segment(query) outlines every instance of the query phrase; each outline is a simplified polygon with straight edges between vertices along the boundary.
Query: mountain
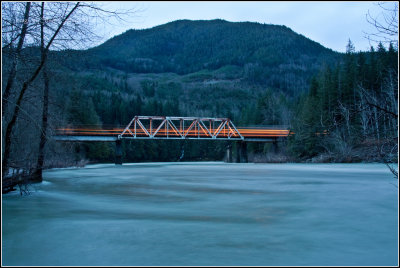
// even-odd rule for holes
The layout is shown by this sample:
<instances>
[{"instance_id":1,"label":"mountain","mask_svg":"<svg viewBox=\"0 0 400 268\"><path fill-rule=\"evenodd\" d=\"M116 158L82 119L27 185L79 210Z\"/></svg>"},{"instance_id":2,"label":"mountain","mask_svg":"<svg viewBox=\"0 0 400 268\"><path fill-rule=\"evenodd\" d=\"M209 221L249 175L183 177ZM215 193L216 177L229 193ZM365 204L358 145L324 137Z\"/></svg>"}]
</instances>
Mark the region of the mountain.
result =
<instances>
[{"instance_id":1,"label":"mountain","mask_svg":"<svg viewBox=\"0 0 400 268\"><path fill-rule=\"evenodd\" d=\"M396 76L397 51L392 48L387 51L381 45L376 52L352 53L339 53L326 48L284 26L262 24L249 22L229 22L222 20L201 21L179 20L148 29L127 31L96 47L86 50L52 51L47 64L50 80L49 121L52 128L70 126L88 128L123 128L137 115L224 117L231 118L237 127L255 126L286 125L296 133L295 140L288 140L288 149L299 157L312 157L328 148L336 148L336 137L351 137L343 143L349 148L361 138L359 130L363 128L367 138L369 129L378 133L378 140L389 132L386 117L380 117L375 108L364 107L363 119L356 117L364 104L357 99L365 93L357 91L359 84L372 89L371 96L381 93L383 101L386 93L381 89L388 88L392 95L394 91L386 83ZM124 144L125 161L176 161L180 156L185 145L185 160L222 160L226 144L188 142L181 145L180 141L160 143L134 141ZM96 161L113 161L113 147L109 144L84 144L69 148L70 159L84 158ZM41 118L40 108L34 115L32 99L42 99L42 83L40 77L29 93L30 98L23 105L25 110L32 109L28 118ZM338 133L328 137L330 141L320 143L314 134L327 129ZM264 144L251 144L248 149L250 153L266 153L271 148ZM21 138L25 137L26 128L24 124L27 119L20 123ZM27 50L37 62L38 49ZM37 131L36 125L30 125L29 132ZM7 68L9 60L3 60L3 67ZM28 72L20 72L21 77Z\"/></svg>"},{"instance_id":2,"label":"mountain","mask_svg":"<svg viewBox=\"0 0 400 268\"><path fill-rule=\"evenodd\" d=\"M180 20L143 30L129 30L122 34L114 37L99 46L80 53L78 57L71 57L79 60L78 68L101 69L109 68L126 73L174 73L180 75L185 75L198 72L203 72L198 79L218 80L219 76L213 72L220 69L219 74L226 72L229 79L240 79L255 84L261 85L291 93L301 92L308 88L309 80L321 67L324 63L328 65L336 62L340 54L324 47L318 43L294 32L289 27L249 22L230 22L218 19L193 21L189 20ZM211 72L208 76L204 72Z\"/></svg>"},{"instance_id":3,"label":"mountain","mask_svg":"<svg viewBox=\"0 0 400 268\"><path fill-rule=\"evenodd\" d=\"M285 26L269 25L247 22L234 23L222 20L200 21L179 20L149 29L141 30L130 30L109 40L91 51L100 56L103 64L112 66L118 69L130 72L173 72L184 74L195 72L205 68L210 69L217 69L226 65L234 65L243 66L250 63L259 64L266 66L280 66L284 64L293 64L304 68L311 67L313 62L319 62L335 54L327 48L294 32Z\"/></svg>"}]
</instances>

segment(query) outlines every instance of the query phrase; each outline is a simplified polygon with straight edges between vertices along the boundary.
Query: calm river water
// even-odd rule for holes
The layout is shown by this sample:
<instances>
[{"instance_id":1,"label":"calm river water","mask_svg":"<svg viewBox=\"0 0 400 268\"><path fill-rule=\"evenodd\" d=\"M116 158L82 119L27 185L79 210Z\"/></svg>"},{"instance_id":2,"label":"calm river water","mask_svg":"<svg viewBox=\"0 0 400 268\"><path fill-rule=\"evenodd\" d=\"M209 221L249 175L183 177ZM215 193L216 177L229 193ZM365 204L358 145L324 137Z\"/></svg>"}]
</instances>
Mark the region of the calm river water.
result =
<instances>
[{"instance_id":1,"label":"calm river water","mask_svg":"<svg viewBox=\"0 0 400 268\"><path fill-rule=\"evenodd\" d=\"M210 266L214 265L235 266L326 266L348 265L355 266L394 266L398 264L398 182L383 164L231 164L216 162L195 163L156 163L113 165L91 165L84 168L58 169L45 171L43 183L31 187L32 194L20 197L19 190L2 196L2 265L109 266Z\"/></svg>"}]
</instances>

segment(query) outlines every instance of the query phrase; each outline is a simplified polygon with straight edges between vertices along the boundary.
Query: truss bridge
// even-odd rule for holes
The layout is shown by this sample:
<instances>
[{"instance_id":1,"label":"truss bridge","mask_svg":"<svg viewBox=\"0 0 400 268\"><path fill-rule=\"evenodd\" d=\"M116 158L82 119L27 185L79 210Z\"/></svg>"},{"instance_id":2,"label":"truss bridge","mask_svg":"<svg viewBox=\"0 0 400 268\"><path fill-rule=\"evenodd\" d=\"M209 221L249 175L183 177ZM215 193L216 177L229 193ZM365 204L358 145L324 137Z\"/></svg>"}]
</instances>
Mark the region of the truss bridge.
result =
<instances>
[{"instance_id":1,"label":"truss bridge","mask_svg":"<svg viewBox=\"0 0 400 268\"><path fill-rule=\"evenodd\" d=\"M121 147L121 141L131 139L154 140L152 139L174 140L178 139L183 140L203 140L226 141L237 141L238 155L242 155L243 161L239 160L238 162L247 162L247 142L268 142L272 143L276 146L277 142L282 141L292 134L287 128L278 126L244 127L236 127L232 121L228 118L194 117L158 116L135 116L124 129L116 127L105 129L98 126L86 127L67 127L57 129L54 138L58 141L80 142L87 141L112 141L116 142L116 153L117 157L122 156ZM227 158L229 163L231 158L231 143L229 143L227 150ZM115 161L119 163L123 161Z\"/></svg>"},{"instance_id":2,"label":"truss bridge","mask_svg":"<svg viewBox=\"0 0 400 268\"><path fill-rule=\"evenodd\" d=\"M244 138L236 128L232 121L227 118L208 118L186 117L159 117L135 116L128 125L118 137L121 138L143 138L166 139L212 139L235 140L243 140Z\"/></svg>"}]
</instances>

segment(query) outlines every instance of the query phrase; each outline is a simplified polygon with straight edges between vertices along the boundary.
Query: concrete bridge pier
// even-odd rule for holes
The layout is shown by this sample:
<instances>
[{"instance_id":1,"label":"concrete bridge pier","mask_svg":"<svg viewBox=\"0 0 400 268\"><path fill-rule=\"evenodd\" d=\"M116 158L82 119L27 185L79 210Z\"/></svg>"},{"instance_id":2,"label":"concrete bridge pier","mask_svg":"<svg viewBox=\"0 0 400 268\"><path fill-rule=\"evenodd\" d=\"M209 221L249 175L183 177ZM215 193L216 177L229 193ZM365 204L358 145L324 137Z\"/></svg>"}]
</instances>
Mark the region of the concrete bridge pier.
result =
<instances>
[{"instance_id":1,"label":"concrete bridge pier","mask_svg":"<svg viewBox=\"0 0 400 268\"><path fill-rule=\"evenodd\" d=\"M232 153L232 145L233 144L229 143L226 148L226 161L227 163L231 163L233 162Z\"/></svg>"},{"instance_id":2,"label":"concrete bridge pier","mask_svg":"<svg viewBox=\"0 0 400 268\"><path fill-rule=\"evenodd\" d=\"M239 163L248 163L247 145L247 143L243 141L239 141L236 145L236 162Z\"/></svg>"},{"instance_id":3,"label":"concrete bridge pier","mask_svg":"<svg viewBox=\"0 0 400 268\"><path fill-rule=\"evenodd\" d=\"M122 148L121 143L122 145L122 140L118 139L116 141L115 158L115 164L118 165L122 165Z\"/></svg>"}]
</instances>

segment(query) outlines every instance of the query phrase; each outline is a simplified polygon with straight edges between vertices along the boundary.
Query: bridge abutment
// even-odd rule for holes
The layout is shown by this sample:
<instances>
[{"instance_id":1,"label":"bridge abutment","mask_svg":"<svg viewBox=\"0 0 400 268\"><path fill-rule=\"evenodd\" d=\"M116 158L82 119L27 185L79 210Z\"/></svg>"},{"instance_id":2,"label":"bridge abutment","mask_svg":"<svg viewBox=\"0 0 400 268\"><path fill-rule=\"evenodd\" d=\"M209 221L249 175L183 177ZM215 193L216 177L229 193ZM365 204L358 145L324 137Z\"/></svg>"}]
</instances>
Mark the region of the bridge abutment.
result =
<instances>
[{"instance_id":1,"label":"bridge abutment","mask_svg":"<svg viewBox=\"0 0 400 268\"><path fill-rule=\"evenodd\" d=\"M122 140L118 139L116 140L115 157L115 164L118 165L122 165Z\"/></svg>"}]
</instances>

